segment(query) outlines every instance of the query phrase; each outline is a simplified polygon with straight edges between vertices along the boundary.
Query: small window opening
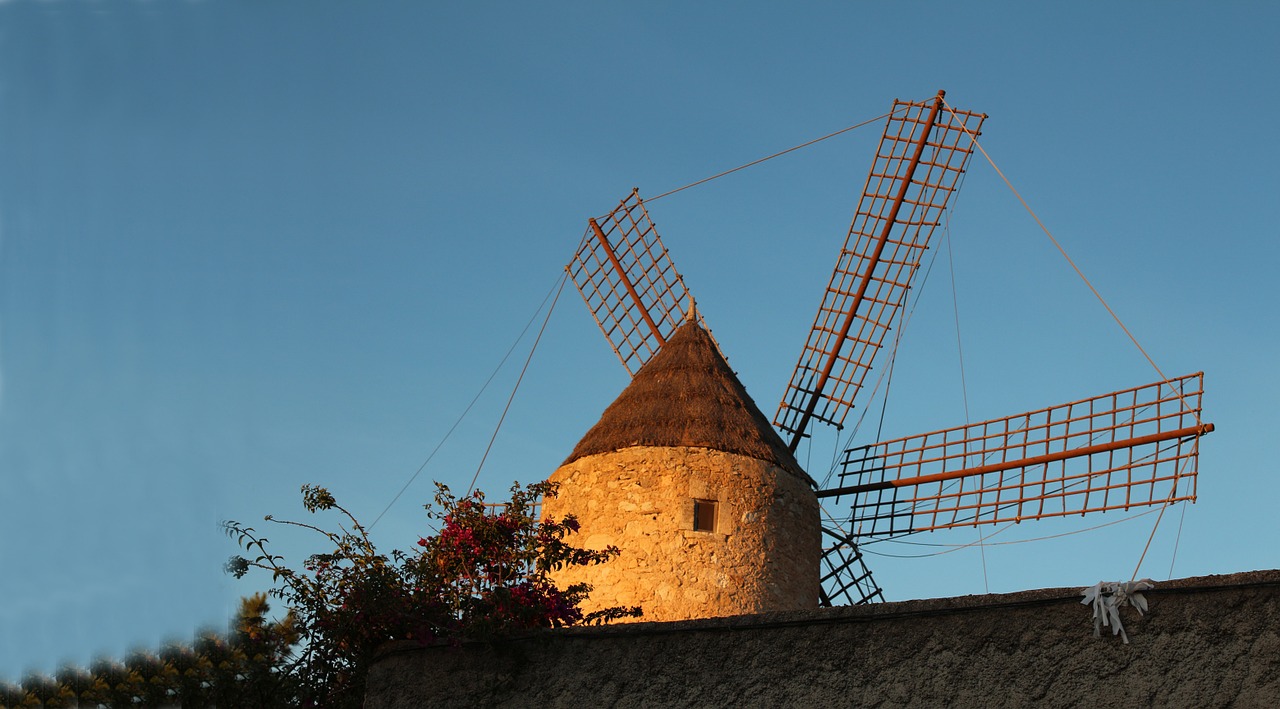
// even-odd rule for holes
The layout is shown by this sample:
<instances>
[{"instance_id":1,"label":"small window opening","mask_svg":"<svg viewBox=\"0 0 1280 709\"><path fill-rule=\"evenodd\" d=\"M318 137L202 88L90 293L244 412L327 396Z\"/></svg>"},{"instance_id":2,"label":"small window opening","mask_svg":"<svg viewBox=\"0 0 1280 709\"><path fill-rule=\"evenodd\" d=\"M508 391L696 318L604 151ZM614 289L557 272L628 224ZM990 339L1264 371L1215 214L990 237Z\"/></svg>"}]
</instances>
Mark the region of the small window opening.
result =
<instances>
[{"instance_id":1,"label":"small window opening","mask_svg":"<svg viewBox=\"0 0 1280 709\"><path fill-rule=\"evenodd\" d=\"M694 500L693 527L694 531L714 532L716 525L716 502L709 500Z\"/></svg>"}]
</instances>

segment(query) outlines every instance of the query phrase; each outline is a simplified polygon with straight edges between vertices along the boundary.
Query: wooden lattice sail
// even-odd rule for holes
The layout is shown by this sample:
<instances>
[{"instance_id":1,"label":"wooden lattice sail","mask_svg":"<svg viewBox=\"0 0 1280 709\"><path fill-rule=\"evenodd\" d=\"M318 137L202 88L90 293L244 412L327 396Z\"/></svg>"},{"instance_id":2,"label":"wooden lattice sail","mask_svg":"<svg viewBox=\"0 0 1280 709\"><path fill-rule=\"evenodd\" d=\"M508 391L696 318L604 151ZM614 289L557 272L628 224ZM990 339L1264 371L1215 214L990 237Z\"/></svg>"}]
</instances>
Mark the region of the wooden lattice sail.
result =
<instances>
[{"instance_id":1,"label":"wooden lattice sail","mask_svg":"<svg viewBox=\"0 0 1280 709\"><path fill-rule=\"evenodd\" d=\"M935 228L940 224L949 196L956 190L986 115L960 111L943 111L943 91L932 102L894 102L848 234L813 325L773 422L794 451L814 418L840 428L905 297Z\"/></svg>"},{"instance_id":2,"label":"wooden lattice sail","mask_svg":"<svg viewBox=\"0 0 1280 709\"><path fill-rule=\"evenodd\" d=\"M883 592L875 582L859 547L847 533L834 525L824 524L822 529L824 546L821 562L822 569L820 602L823 606L840 605L855 605L884 601Z\"/></svg>"},{"instance_id":3,"label":"wooden lattice sail","mask_svg":"<svg viewBox=\"0 0 1280 709\"><path fill-rule=\"evenodd\" d=\"M819 497L851 497L851 538L900 535L914 532L1116 510L1195 499L1199 437L1214 429L1200 420L1203 373L1195 374L984 422L880 442L846 451L837 488L819 491Z\"/></svg>"},{"instance_id":4,"label":"wooden lattice sail","mask_svg":"<svg viewBox=\"0 0 1280 709\"><path fill-rule=\"evenodd\" d=\"M626 369L632 375L650 359L695 308L693 299L652 222L636 188L614 210L602 217L590 219L579 250L566 268L601 330ZM698 319L703 328L710 332L699 314Z\"/></svg>"}]
</instances>

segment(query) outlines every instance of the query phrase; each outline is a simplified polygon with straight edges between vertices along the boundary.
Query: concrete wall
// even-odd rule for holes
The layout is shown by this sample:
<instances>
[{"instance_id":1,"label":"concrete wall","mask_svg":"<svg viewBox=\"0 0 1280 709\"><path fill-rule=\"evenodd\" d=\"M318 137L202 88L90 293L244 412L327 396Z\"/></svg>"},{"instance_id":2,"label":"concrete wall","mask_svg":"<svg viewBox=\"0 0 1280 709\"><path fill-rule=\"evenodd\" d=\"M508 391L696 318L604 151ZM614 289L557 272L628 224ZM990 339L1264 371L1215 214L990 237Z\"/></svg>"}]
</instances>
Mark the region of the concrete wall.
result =
<instances>
[{"instance_id":1,"label":"concrete wall","mask_svg":"<svg viewBox=\"0 0 1280 709\"><path fill-rule=\"evenodd\" d=\"M1058 589L703 620L549 631L490 647L434 648L388 647L369 675L367 708L441 706L627 707L661 705L694 706L947 706L966 707L1079 706L1280 707L1280 570L1163 582L1147 594L1151 612L1143 618L1127 607L1123 617L1131 645L1109 635L1094 638L1090 609L1080 604L1078 589Z\"/></svg>"},{"instance_id":2,"label":"concrete wall","mask_svg":"<svg viewBox=\"0 0 1280 709\"><path fill-rule=\"evenodd\" d=\"M633 447L610 453L587 456L560 468L549 478L561 485L556 497L544 500L543 513L558 518L572 512L583 526L576 538L587 549L601 549L613 544L623 550L620 556L602 565L566 569L553 577L562 586L584 581L594 586L585 610L616 606L642 606L646 620L665 621L817 607L821 537L818 502L811 488L797 476L767 462L742 455L695 447ZM713 531L694 531L694 500L715 501L716 517Z\"/></svg>"}]
</instances>

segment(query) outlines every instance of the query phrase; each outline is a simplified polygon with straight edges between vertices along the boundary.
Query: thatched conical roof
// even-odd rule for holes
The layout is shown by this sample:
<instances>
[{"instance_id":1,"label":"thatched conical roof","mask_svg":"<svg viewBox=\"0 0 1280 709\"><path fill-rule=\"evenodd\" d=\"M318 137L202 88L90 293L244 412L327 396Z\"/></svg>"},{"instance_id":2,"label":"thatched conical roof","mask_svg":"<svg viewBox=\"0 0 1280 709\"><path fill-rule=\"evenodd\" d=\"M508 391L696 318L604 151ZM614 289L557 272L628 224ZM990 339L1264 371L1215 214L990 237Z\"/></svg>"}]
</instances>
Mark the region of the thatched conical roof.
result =
<instances>
[{"instance_id":1,"label":"thatched conical roof","mask_svg":"<svg viewBox=\"0 0 1280 709\"><path fill-rule=\"evenodd\" d=\"M808 480L792 454L751 398L719 352L709 334L694 321L689 321L676 330L661 349L635 375L628 385L577 445L565 464L586 456L637 446L670 447L702 447L765 460Z\"/></svg>"}]
</instances>

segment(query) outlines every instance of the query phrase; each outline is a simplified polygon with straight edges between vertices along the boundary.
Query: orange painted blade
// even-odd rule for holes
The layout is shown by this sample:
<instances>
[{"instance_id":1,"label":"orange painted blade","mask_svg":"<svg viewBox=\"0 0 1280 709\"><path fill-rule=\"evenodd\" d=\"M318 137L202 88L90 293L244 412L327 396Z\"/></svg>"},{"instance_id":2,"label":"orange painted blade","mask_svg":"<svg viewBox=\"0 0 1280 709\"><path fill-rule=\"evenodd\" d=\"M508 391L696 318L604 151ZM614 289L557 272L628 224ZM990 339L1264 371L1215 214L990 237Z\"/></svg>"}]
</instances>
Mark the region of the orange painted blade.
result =
<instances>
[{"instance_id":1,"label":"orange painted blade","mask_svg":"<svg viewBox=\"0 0 1280 709\"><path fill-rule=\"evenodd\" d=\"M943 109L941 91L935 102L895 102L845 242L811 330L773 421L794 451L813 419L841 427L907 294L933 231L941 222L949 196L956 190L986 115Z\"/></svg>"},{"instance_id":2,"label":"orange painted blade","mask_svg":"<svg viewBox=\"0 0 1280 709\"><path fill-rule=\"evenodd\" d=\"M1200 420L1203 372L971 425L875 443L846 451L837 488L818 492L819 497L852 497L851 537L890 536L922 531L1116 510L1195 499L1199 438L1214 429Z\"/></svg>"},{"instance_id":3,"label":"orange painted blade","mask_svg":"<svg viewBox=\"0 0 1280 709\"><path fill-rule=\"evenodd\" d=\"M566 268L601 330L628 372L634 375L685 319L693 304L693 300L650 218L636 189L611 212L597 219L591 219L581 246ZM699 314L699 323L710 332Z\"/></svg>"}]
</instances>

